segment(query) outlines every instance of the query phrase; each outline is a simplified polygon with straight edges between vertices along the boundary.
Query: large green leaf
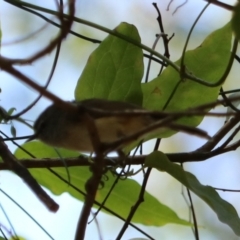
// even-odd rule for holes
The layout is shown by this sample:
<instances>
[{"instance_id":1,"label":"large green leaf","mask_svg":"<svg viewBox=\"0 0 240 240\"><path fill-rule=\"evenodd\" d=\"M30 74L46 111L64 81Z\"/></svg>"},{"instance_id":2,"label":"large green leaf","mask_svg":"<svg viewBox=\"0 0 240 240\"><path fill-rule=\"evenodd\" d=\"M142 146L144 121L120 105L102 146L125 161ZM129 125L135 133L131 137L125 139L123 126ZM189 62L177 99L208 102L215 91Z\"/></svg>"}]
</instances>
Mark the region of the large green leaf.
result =
<instances>
[{"instance_id":1,"label":"large green leaf","mask_svg":"<svg viewBox=\"0 0 240 240\"><path fill-rule=\"evenodd\" d=\"M180 166L169 161L166 155L161 152L154 152L147 157L145 162L146 166L157 168L158 170L166 172L175 178L193 192L209 205L212 209L217 215L220 221L229 225L236 234L240 237L240 220L236 210L231 204L221 198L214 188L207 186L202 185L194 175L188 172L183 170Z\"/></svg>"},{"instance_id":2,"label":"large green leaf","mask_svg":"<svg viewBox=\"0 0 240 240\"><path fill-rule=\"evenodd\" d=\"M213 83L219 80L225 70L229 60L230 54L232 34L230 24L228 24L220 29L213 32L204 40L202 44L195 49L186 52L185 57L185 64L187 71L192 73L195 76L201 78L210 83ZM213 88L205 86L188 79L181 81L173 97L167 106L165 110L170 111L177 111L186 109L210 102L216 100L221 86L215 87ZM144 94L143 107L149 109L158 110L162 110L180 80L179 74L170 66L165 69L161 75L150 82L142 84L143 96ZM197 116L199 117L183 118L179 121L180 123L192 126L197 126L202 120L204 116ZM168 130L159 135L162 137L167 137L173 134L174 132ZM180 59L175 63L179 65Z\"/></svg>"},{"instance_id":3,"label":"large green leaf","mask_svg":"<svg viewBox=\"0 0 240 240\"><path fill-rule=\"evenodd\" d=\"M141 81L143 74L143 54L141 49L125 41L111 35L109 35L90 56L86 65L78 81L75 91L75 100L81 100L91 98L102 98L112 100L120 100L134 103L142 106L142 100ZM140 42L140 38L137 29L132 25L126 23L122 23L114 30L120 33Z\"/></svg>"},{"instance_id":4,"label":"large green leaf","mask_svg":"<svg viewBox=\"0 0 240 240\"><path fill-rule=\"evenodd\" d=\"M144 201L140 206L133 219L134 222L150 225L161 226L168 223L173 223L185 225L190 225L189 222L179 218L175 212L165 205L161 204L158 200L146 192L144 196ZM136 203L141 187L136 181L129 179L124 180L119 180L105 205L112 210L124 218L126 218L132 206ZM64 192L67 192L76 198L82 201L85 198L79 193L65 183L60 180L47 169L30 169L31 173L40 184L46 187L54 193L58 195ZM71 184L75 185L78 188L85 192L85 184L91 175L88 167L69 167L69 171L71 180ZM37 142L30 142L23 145L23 147L36 157L41 158L46 158L50 157L55 158L58 156L54 149L36 141ZM104 187L98 191L96 198L97 201L102 202L113 184L116 178L109 173L106 178L103 178L104 182ZM62 157L70 157L77 156L78 153L60 149L59 151ZM62 177L68 179L66 168L51 168L55 171ZM17 149L15 156L20 160L29 156L20 149Z\"/></svg>"}]
</instances>

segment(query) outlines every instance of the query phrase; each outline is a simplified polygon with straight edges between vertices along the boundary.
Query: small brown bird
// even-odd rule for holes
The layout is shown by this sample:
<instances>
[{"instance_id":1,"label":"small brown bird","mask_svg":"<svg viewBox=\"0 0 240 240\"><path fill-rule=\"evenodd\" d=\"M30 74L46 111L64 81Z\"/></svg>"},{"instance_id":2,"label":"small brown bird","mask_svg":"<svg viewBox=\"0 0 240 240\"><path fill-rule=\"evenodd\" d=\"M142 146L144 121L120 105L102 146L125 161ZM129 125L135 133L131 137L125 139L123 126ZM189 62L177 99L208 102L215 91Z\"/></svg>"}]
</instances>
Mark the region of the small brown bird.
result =
<instances>
[{"instance_id":1,"label":"small brown bird","mask_svg":"<svg viewBox=\"0 0 240 240\"><path fill-rule=\"evenodd\" d=\"M63 108L55 104L50 105L47 109L42 112L35 122L33 127L35 131L35 133L28 141L35 139L39 139L49 145L74 150L85 152L93 152L93 148L92 143L86 123L86 120L83 116L83 107L86 109L93 109L107 111L123 111L123 112L143 109L136 105L129 103L117 101L112 101L100 99L89 99L78 102L69 102L69 104L77 105L76 112L70 108ZM106 116L100 113L94 113L94 112L89 115L94 119L94 123L98 133L101 143L111 143L122 138L133 134L145 128L155 122L156 122L156 118L146 115L135 116L119 115Z\"/></svg>"}]
</instances>

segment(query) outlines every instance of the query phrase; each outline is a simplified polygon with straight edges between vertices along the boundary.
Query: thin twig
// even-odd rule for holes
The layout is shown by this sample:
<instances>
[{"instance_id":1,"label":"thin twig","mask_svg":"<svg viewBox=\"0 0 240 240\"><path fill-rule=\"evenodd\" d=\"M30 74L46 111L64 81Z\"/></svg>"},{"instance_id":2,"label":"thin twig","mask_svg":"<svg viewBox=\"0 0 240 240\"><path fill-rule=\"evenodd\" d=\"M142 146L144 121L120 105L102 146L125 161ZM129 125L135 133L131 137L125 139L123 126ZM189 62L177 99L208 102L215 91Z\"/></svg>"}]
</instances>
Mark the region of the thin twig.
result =
<instances>
[{"instance_id":1,"label":"thin twig","mask_svg":"<svg viewBox=\"0 0 240 240\"><path fill-rule=\"evenodd\" d=\"M193 230L195 237L196 240L199 240L199 235L197 221L195 212L193 203L190 190L187 188L186 188L188 196L190 202L190 206L193 219L194 228Z\"/></svg>"},{"instance_id":2,"label":"thin twig","mask_svg":"<svg viewBox=\"0 0 240 240\"><path fill-rule=\"evenodd\" d=\"M131 210L121 230L116 238L116 240L118 240L122 239L122 237L128 226L131 221L131 220L139 206L143 201L144 203L144 195L147 183L149 177L151 172L151 168L147 168L149 169L147 170L141 187L141 191L140 191L138 199L134 206L131 207ZM153 240L153 238L149 238L151 239Z\"/></svg>"},{"instance_id":3,"label":"thin twig","mask_svg":"<svg viewBox=\"0 0 240 240\"><path fill-rule=\"evenodd\" d=\"M228 106L230 108L234 111L236 112L240 112L240 110L232 104L232 103L226 95L223 90L223 87L220 88L220 93L224 100L225 101L224 106Z\"/></svg>"},{"instance_id":4,"label":"thin twig","mask_svg":"<svg viewBox=\"0 0 240 240\"><path fill-rule=\"evenodd\" d=\"M210 4L209 2L207 5L206 3L206 5L199 14L191 27L189 33L188 33L186 41L183 48L181 59L181 64L180 62L181 69L184 69L185 67L184 61L187 47L188 44L192 33L194 28L202 15Z\"/></svg>"},{"instance_id":5,"label":"thin twig","mask_svg":"<svg viewBox=\"0 0 240 240\"><path fill-rule=\"evenodd\" d=\"M207 141L204 145L197 149L196 151L203 152L211 151L222 139L235 125L239 123L240 116L238 113L237 115L231 118L217 133L213 136L211 140Z\"/></svg>"},{"instance_id":6,"label":"thin twig","mask_svg":"<svg viewBox=\"0 0 240 240\"><path fill-rule=\"evenodd\" d=\"M205 0L203 1L207 1L207 2L215 5L225 9L228 10L233 11L234 9L234 7L228 4L215 0Z\"/></svg>"},{"instance_id":7,"label":"thin twig","mask_svg":"<svg viewBox=\"0 0 240 240\"><path fill-rule=\"evenodd\" d=\"M101 148L101 142L99 137L98 132L93 119L85 112L84 115L85 119L84 119L87 126L93 148L96 155L95 161L93 162L91 167L92 171L92 176L87 181L85 186L86 190L86 195L83 208L82 209L78 223L76 232L75 236L75 240L84 240L85 232L87 225L89 216L91 212L91 209L94 203L95 199L96 193L100 184L105 165L104 157L103 152Z\"/></svg>"},{"instance_id":8,"label":"thin twig","mask_svg":"<svg viewBox=\"0 0 240 240\"><path fill-rule=\"evenodd\" d=\"M23 59L22 60L16 59L8 59L9 63L14 64L29 64L41 58L47 54L48 54L56 47L60 40L61 42L68 34L72 25L74 17L75 9L75 0L69 0L68 3L68 10L69 8L68 18L66 22L64 15L60 13L62 12L57 12L56 15L59 19L61 24L61 26L59 34L46 46L38 52L31 56Z\"/></svg>"},{"instance_id":9,"label":"thin twig","mask_svg":"<svg viewBox=\"0 0 240 240\"><path fill-rule=\"evenodd\" d=\"M233 132L227 139L219 148L219 149L223 149L227 147L227 146L233 139L240 130L240 124L239 126L235 128Z\"/></svg>"},{"instance_id":10,"label":"thin twig","mask_svg":"<svg viewBox=\"0 0 240 240\"><path fill-rule=\"evenodd\" d=\"M63 42L59 41L58 45L57 43L56 51L52 67L50 73L48 77L48 79L44 87L42 88L47 89L48 85L49 85L53 75L56 68L57 63L61 47L61 43ZM14 115L9 116L9 119L13 119L18 118L23 114L30 110L40 99L42 96L41 92L38 97L28 106L24 109L18 113Z\"/></svg>"},{"instance_id":11,"label":"thin twig","mask_svg":"<svg viewBox=\"0 0 240 240\"><path fill-rule=\"evenodd\" d=\"M33 9L29 9L26 7L22 6L18 3L17 3L10 1L11 2L7 2L21 9L31 13L41 18L46 21L46 22L51 24L56 27L61 28L61 25L55 22L41 14L37 12L32 10ZM93 43L99 43L97 44L101 43L101 41L96 39L90 38L80 34L71 30L69 30L69 34L71 34L77 37ZM2 43L5 44L7 43Z\"/></svg>"},{"instance_id":12,"label":"thin twig","mask_svg":"<svg viewBox=\"0 0 240 240\"><path fill-rule=\"evenodd\" d=\"M166 33L165 35L164 27L163 25L161 13L157 5L157 3L153 3L153 5L155 8L158 14L157 20L159 25L160 30L163 41L164 49L165 50L164 55L166 57L169 59L170 58L169 47L168 49L168 44L170 40L170 38L169 40Z\"/></svg>"}]
</instances>

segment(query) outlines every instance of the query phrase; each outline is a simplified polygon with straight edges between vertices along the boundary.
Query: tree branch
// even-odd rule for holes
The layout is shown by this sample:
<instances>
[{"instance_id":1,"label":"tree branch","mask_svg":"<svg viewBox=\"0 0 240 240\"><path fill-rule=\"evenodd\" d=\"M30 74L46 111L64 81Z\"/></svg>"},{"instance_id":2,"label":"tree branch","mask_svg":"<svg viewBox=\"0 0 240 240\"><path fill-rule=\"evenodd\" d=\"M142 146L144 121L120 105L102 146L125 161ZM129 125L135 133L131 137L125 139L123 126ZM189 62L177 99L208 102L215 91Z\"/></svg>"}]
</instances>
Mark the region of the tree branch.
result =
<instances>
[{"instance_id":1,"label":"tree branch","mask_svg":"<svg viewBox=\"0 0 240 240\"><path fill-rule=\"evenodd\" d=\"M49 210L55 212L58 210L59 206L57 203L55 203L53 199L48 196L46 192L42 189L38 183L32 176L29 172L15 157L8 149L6 144L3 142L1 136L0 138L0 155L2 158L4 162L8 167L9 170L11 170L17 174L24 181L40 200Z\"/></svg>"}]
</instances>

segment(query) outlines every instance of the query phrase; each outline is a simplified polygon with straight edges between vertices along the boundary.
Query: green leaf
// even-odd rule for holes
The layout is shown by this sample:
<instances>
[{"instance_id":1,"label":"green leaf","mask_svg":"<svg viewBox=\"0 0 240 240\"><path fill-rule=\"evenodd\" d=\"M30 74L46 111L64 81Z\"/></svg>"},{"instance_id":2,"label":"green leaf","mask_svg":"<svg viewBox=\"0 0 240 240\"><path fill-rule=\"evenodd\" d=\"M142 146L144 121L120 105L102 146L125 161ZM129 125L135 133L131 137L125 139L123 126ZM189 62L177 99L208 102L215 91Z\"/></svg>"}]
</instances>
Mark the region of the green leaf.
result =
<instances>
[{"instance_id":1,"label":"green leaf","mask_svg":"<svg viewBox=\"0 0 240 240\"><path fill-rule=\"evenodd\" d=\"M13 137L16 137L16 129L12 124L10 130Z\"/></svg>"},{"instance_id":2,"label":"green leaf","mask_svg":"<svg viewBox=\"0 0 240 240\"><path fill-rule=\"evenodd\" d=\"M12 114L15 109L16 111L16 108L11 108L7 111L2 107L0 105L0 122L3 121L5 122L3 123L7 123L8 121L8 117L12 115L10 114Z\"/></svg>"},{"instance_id":3,"label":"green leaf","mask_svg":"<svg viewBox=\"0 0 240 240\"><path fill-rule=\"evenodd\" d=\"M211 187L202 185L194 175L188 172L183 170L179 165L172 163L168 160L167 156L161 152L154 152L147 157L145 162L146 166L152 167L156 168L161 171L165 171L184 185L198 196L209 205L212 209L217 215L220 221L230 226L236 235L240 236L240 220L238 216L237 212L233 206L229 203L221 198L217 192Z\"/></svg>"},{"instance_id":4,"label":"green leaf","mask_svg":"<svg viewBox=\"0 0 240 240\"><path fill-rule=\"evenodd\" d=\"M0 105L0 122L1 122L7 118L8 114L6 110L2 107Z\"/></svg>"},{"instance_id":5,"label":"green leaf","mask_svg":"<svg viewBox=\"0 0 240 240\"><path fill-rule=\"evenodd\" d=\"M133 222L141 223L146 225L155 226L161 226L168 223L175 223L190 226L190 223L178 217L176 213L167 206L162 204L155 198L146 192L144 196L144 201L140 206L133 219ZM126 218L132 206L136 203L141 187L136 181L129 179L124 180L119 180L107 201L105 206L111 209L124 218ZM85 200L83 196L65 183L60 180L49 171L46 169L31 169L30 172L40 184L46 187L55 194L58 195L67 192L76 198L82 201ZM85 192L85 184L91 175L88 167L69 167L69 171L71 178L71 184ZM23 145L22 147L38 158L43 158L56 157L58 156L54 150L40 142L30 142ZM116 179L111 173L106 173L107 177L103 177L104 187L98 190L96 197L96 200L101 203L109 191ZM60 149L59 151L62 157L76 157L78 153ZM51 168L67 181L67 173L65 168ZM19 160L29 157L25 152L18 148L15 155Z\"/></svg>"},{"instance_id":6,"label":"green leaf","mask_svg":"<svg viewBox=\"0 0 240 240\"><path fill-rule=\"evenodd\" d=\"M232 25L233 32L234 32L238 40L240 40L240 2L238 1L234 8L233 12L233 16L231 21Z\"/></svg>"},{"instance_id":7,"label":"green leaf","mask_svg":"<svg viewBox=\"0 0 240 240\"><path fill-rule=\"evenodd\" d=\"M177 89L170 102L165 109L167 111L178 111L186 109L210 102L215 101L216 100L221 86L215 87L213 88L204 86L191 80L187 79L179 83L180 77L178 73L170 66L165 69L161 75L150 82L142 84L142 88L144 97L143 103L143 107L153 110L162 110L179 82ZM232 36L231 32L230 23L225 26L213 32L204 40L202 44L195 49L186 52L185 57L185 64L187 71L192 73L195 76L203 79L208 82L213 83L219 80L225 70L229 60L230 54ZM182 118L177 122L190 126L196 126L200 124L204 116L193 116L195 117ZM174 131L167 130L158 136L160 137L168 137L175 133ZM175 63L179 65L180 59Z\"/></svg>"},{"instance_id":8,"label":"green leaf","mask_svg":"<svg viewBox=\"0 0 240 240\"><path fill-rule=\"evenodd\" d=\"M109 35L90 56L87 63L78 81L75 91L75 99L79 101L80 100L92 98L102 98L112 100L120 100L142 105L142 98L141 81L143 74L143 54L141 49L125 41L111 35ZM140 38L137 30L134 25L131 25L126 23L122 23L114 30L120 33L140 42Z\"/></svg>"},{"instance_id":9,"label":"green leaf","mask_svg":"<svg viewBox=\"0 0 240 240\"><path fill-rule=\"evenodd\" d=\"M17 109L13 107L8 110L8 115L11 116L14 111Z\"/></svg>"}]
</instances>

